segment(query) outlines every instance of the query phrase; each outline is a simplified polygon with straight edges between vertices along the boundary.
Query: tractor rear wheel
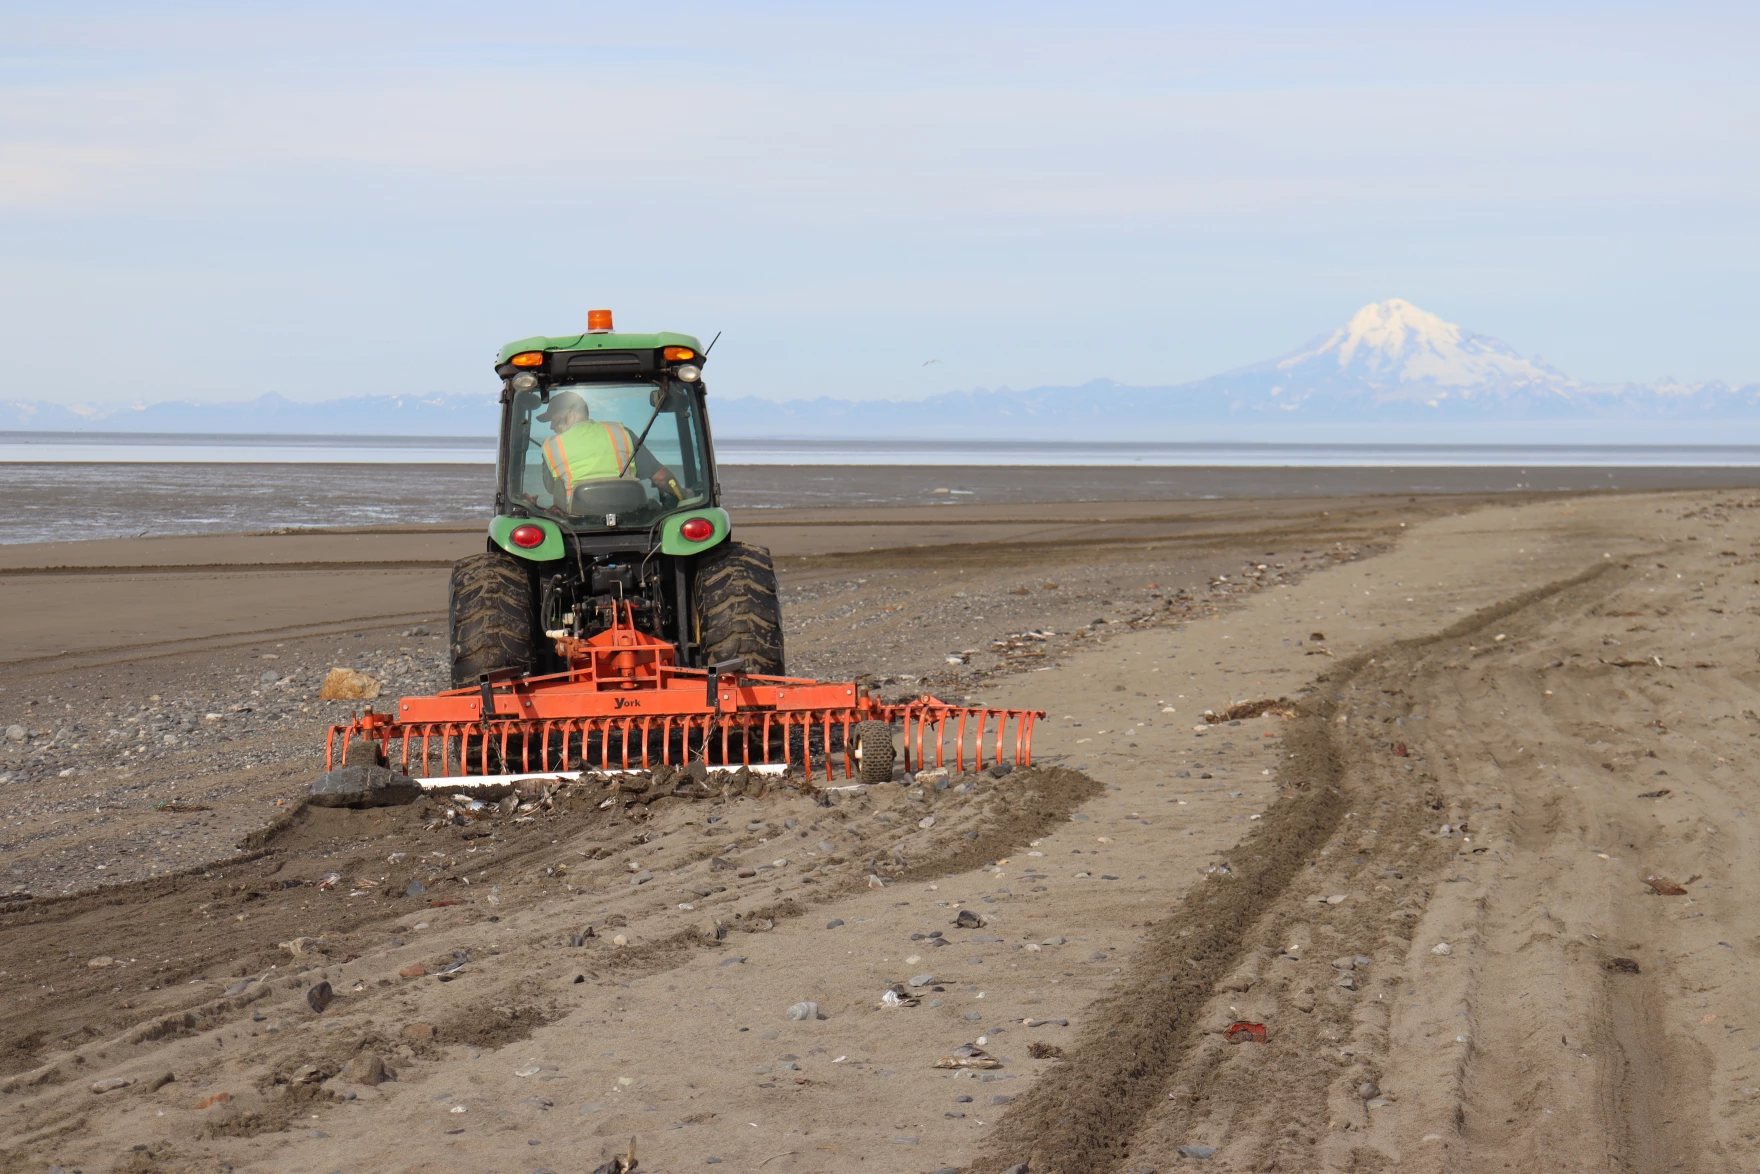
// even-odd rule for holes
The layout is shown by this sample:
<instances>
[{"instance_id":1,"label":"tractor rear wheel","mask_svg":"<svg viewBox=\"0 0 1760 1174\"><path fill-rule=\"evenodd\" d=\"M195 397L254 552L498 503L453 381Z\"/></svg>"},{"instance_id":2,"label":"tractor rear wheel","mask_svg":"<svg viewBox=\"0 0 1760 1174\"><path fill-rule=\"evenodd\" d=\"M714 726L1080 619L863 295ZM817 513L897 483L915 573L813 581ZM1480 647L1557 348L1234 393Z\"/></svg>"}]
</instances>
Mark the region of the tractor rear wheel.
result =
<instances>
[{"instance_id":1,"label":"tractor rear wheel","mask_svg":"<svg viewBox=\"0 0 1760 1174\"><path fill-rule=\"evenodd\" d=\"M777 580L768 549L729 540L698 558L693 593L693 628L703 664L710 665L737 658L743 659L746 672L761 675L784 675L784 648Z\"/></svg>"},{"instance_id":2,"label":"tractor rear wheel","mask_svg":"<svg viewBox=\"0 0 1760 1174\"><path fill-rule=\"evenodd\" d=\"M503 669L514 669L523 674L533 671L539 646L535 603L530 578L521 563L504 553L484 553L466 557L455 564L451 577L449 605L449 644L452 688L478 684L481 674Z\"/></svg>"}]
</instances>

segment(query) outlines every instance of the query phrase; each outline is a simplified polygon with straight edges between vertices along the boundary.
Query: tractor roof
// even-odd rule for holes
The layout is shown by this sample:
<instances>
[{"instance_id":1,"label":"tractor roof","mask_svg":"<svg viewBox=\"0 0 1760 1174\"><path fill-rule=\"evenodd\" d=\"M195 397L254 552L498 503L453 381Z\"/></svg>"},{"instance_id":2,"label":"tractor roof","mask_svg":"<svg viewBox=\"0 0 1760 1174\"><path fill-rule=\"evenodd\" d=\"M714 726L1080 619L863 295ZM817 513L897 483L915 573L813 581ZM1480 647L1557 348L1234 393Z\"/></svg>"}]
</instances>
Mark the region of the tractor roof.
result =
<instances>
[{"instance_id":1,"label":"tractor roof","mask_svg":"<svg viewBox=\"0 0 1760 1174\"><path fill-rule=\"evenodd\" d=\"M651 350L666 346L684 346L696 351L701 362L702 346L697 337L673 332L643 333L612 332L608 333L585 333L574 336L547 337L535 336L508 343L499 352L497 364L505 363L517 354L532 351L582 351L606 349L621 350Z\"/></svg>"}]
</instances>

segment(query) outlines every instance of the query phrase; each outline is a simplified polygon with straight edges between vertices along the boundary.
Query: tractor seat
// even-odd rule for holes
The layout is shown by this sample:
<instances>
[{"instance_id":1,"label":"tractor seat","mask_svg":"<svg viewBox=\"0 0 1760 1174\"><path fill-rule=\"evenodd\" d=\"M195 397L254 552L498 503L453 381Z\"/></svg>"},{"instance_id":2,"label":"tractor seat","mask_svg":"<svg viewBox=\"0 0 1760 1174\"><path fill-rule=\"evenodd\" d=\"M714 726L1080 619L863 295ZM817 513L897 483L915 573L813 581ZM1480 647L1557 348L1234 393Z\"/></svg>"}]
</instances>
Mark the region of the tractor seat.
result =
<instances>
[{"instance_id":1,"label":"tractor seat","mask_svg":"<svg viewBox=\"0 0 1760 1174\"><path fill-rule=\"evenodd\" d=\"M575 486L570 501L570 513L593 515L631 513L648 506L649 500L644 483L634 478L604 478L584 481Z\"/></svg>"}]
</instances>

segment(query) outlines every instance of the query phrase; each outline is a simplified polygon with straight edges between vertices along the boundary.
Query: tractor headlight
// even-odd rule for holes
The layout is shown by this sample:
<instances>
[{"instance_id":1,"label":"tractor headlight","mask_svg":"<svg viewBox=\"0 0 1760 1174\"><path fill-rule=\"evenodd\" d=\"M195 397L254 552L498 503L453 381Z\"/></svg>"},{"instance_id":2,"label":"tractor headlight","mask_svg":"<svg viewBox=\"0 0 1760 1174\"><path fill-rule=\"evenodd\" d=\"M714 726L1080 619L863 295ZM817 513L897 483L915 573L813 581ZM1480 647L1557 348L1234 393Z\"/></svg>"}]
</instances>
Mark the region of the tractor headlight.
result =
<instances>
[{"instance_id":1,"label":"tractor headlight","mask_svg":"<svg viewBox=\"0 0 1760 1174\"><path fill-rule=\"evenodd\" d=\"M685 364L676 368L676 374L679 379L688 383L695 383L701 378L701 368L693 364Z\"/></svg>"},{"instance_id":2,"label":"tractor headlight","mask_svg":"<svg viewBox=\"0 0 1760 1174\"><path fill-rule=\"evenodd\" d=\"M511 388L518 392L530 392L538 387L538 379L536 375L529 372L522 372L513 376L511 380Z\"/></svg>"}]
</instances>

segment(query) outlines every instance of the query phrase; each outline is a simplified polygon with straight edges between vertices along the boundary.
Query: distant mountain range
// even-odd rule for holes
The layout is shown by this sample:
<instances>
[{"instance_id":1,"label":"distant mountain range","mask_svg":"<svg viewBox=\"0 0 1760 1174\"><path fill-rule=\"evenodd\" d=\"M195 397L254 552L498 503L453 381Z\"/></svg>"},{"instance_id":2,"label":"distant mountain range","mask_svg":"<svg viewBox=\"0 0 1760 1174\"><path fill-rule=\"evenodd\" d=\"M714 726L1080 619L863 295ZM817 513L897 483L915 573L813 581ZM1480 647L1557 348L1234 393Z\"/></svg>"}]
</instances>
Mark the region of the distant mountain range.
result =
<instances>
[{"instance_id":1,"label":"distant mountain range","mask_svg":"<svg viewBox=\"0 0 1760 1174\"><path fill-rule=\"evenodd\" d=\"M951 392L916 401L770 401L751 397L711 398L716 435L731 438L892 438L922 435L992 439L1173 440L1190 438L1195 430L1244 438L1318 426L1413 426L1441 440L1462 426L1594 421L1645 439L1644 422L1760 424L1760 384L1730 386L1722 383L1586 384L1489 336L1472 334L1402 299L1363 306L1345 325L1282 357L1175 387L1129 387L1102 378L1079 386ZM497 414L495 395L464 397L360 397L307 404L270 394L244 403L202 404L171 402L121 408L72 407L40 401L0 402L0 430L405 435L459 436L492 434ZM1718 428L1706 432L1705 440L1735 440Z\"/></svg>"}]
</instances>

